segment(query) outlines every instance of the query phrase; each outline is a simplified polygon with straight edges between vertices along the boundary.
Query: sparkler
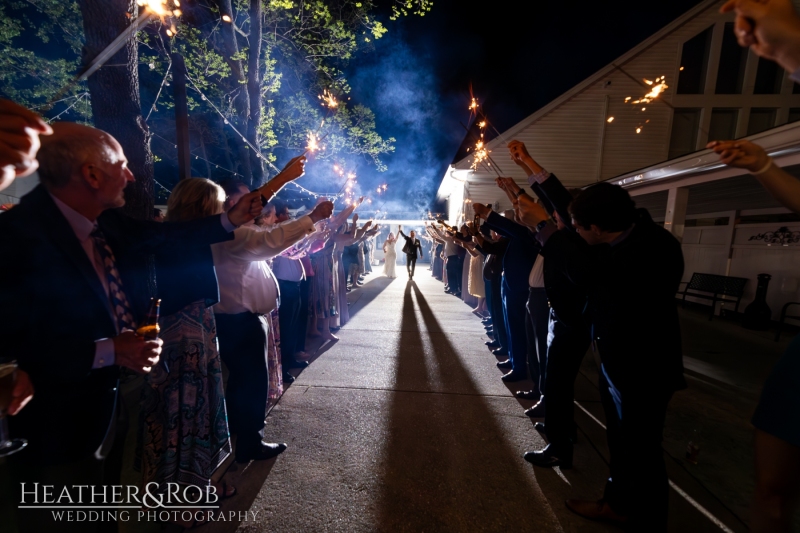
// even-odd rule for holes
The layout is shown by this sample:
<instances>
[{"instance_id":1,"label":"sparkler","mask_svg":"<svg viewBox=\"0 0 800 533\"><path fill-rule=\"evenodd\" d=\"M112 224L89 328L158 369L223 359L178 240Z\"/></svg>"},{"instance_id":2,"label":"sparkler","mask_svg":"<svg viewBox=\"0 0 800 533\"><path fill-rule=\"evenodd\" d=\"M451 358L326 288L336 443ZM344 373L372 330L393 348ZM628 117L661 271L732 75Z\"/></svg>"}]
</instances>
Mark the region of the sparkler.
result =
<instances>
[{"instance_id":1,"label":"sparkler","mask_svg":"<svg viewBox=\"0 0 800 533\"><path fill-rule=\"evenodd\" d=\"M483 131L479 138L474 134L461 122L462 127L467 131L468 135L472 136L476 141L475 149L473 157L473 164L471 168L476 171L478 164L483 164L485 169L493 168L499 177L501 176L499 167L497 165L490 156L490 151L485 146L483 139ZM488 160L491 164L485 162Z\"/></svg>"}]
</instances>

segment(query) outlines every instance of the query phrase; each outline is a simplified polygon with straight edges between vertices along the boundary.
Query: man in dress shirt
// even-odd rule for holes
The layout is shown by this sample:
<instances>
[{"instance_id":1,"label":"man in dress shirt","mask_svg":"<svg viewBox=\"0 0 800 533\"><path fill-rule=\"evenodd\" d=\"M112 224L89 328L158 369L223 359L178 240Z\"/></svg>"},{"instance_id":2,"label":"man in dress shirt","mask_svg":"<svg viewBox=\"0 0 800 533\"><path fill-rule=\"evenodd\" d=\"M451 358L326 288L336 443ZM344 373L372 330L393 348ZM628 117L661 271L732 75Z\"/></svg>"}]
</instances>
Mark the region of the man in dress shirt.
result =
<instances>
[{"instance_id":1,"label":"man in dress shirt","mask_svg":"<svg viewBox=\"0 0 800 533\"><path fill-rule=\"evenodd\" d=\"M114 209L125 205L124 188L134 180L119 142L105 132L78 124L60 123L53 126L54 134L44 139L38 157L41 185L22 198L20 205L0 217L0 241L5 251L0 258L0 333L5 340L4 353L18 360L20 367L29 374L38 394L12 421L12 434L28 439L28 447L11 458L16 481L56 485L118 483L119 467L104 464L107 456L119 457L126 425L117 422L118 404L117 382L120 366L143 374L158 362L162 342L145 340L132 332L148 310L148 255L176 243L210 244L230 238L230 232L238 225L253 219L261 205L257 194L245 199L228 213L182 224L134 221ZM19 515L21 531L53 530L51 517L36 510ZM82 523L79 531L90 531Z\"/></svg>"},{"instance_id":2,"label":"man in dress shirt","mask_svg":"<svg viewBox=\"0 0 800 533\"><path fill-rule=\"evenodd\" d=\"M277 279L280 292L279 323L280 331L282 367L285 374L292 368L304 368L308 366L309 362L296 360L296 356L300 342L301 330L300 326L301 316L305 316L301 311L302 300L301 291L301 284L307 277L301 260L279 255L273 261L273 270ZM283 224L289 222L290 218L288 208L285 204L276 204L277 224Z\"/></svg>"},{"instance_id":3,"label":"man in dress shirt","mask_svg":"<svg viewBox=\"0 0 800 533\"><path fill-rule=\"evenodd\" d=\"M266 353L268 344L269 321L263 318L279 306L279 287L274 274L266 262L315 231L314 224L332 215L333 204L328 201L318 204L308 216L265 230L249 225L237 228L234 240L211 246L220 287L220 301L214 308L220 346L220 355L229 370L226 397L231 433L237 433L236 462L271 459L286 450L286 443L263 443L265 415L269 389L269 377ZM302 157L301 164L288 166L274 181L295 179L303 174ZM247 189L242 184L231 188L226 205L247 194Z\"/></svg>"}]
</instances>

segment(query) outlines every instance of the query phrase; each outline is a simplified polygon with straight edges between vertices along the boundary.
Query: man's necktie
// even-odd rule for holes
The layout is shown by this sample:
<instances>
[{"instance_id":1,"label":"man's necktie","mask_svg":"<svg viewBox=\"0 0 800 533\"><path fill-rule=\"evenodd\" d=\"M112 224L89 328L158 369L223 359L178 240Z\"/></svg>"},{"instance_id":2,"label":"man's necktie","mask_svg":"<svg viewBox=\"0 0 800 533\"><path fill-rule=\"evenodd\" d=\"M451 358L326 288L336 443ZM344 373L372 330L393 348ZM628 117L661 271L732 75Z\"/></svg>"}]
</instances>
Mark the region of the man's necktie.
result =
<instances>
[{"instance_id":1,"label":"man's necktie","mask_svg":"<svg viewBox=\"0 0 800 533\"><path fill-rule=\"evenodd\" d=\"M135 322L131 312L130 305L124 290L113 252L107 243L103 234L99 227L95 227L91 234L95 244L96 249L102 259L108 285L109 289L109 296L116 319L119 330L127 329L136 330Z\"/></svg>"}]
</instances>

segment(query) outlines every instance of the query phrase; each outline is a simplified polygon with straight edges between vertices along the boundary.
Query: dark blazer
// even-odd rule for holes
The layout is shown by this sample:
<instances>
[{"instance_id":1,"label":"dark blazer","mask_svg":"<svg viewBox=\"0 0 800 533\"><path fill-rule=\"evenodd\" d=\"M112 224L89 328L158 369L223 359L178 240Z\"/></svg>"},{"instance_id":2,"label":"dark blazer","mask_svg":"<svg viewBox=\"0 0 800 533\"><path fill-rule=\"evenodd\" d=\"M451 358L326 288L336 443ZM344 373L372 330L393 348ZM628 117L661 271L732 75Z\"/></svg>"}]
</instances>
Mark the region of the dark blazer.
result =
<instances>
[{"instance_id":1,"label":"dark blazer","mask_svg":"<svg viewBox=\"0 0 800 533\"><path fill-rule=\"evenodd\" d=\"M561 257L560 267L567 270L565 275L584 287L588 295L588 310L592 325L594 338L604 366L613 384L622 391L646 388L672 391L685 388L682 355L680 327L674 297L683 274L684 265L681 246L675 237L653 221L646 209L639 209L635 226L627 237L615 246L599 245L581 248L561 230L550 237L545 245L545 255L552 250Z\"/></svg>"},{"instance_id":2,"label":"dark blazer","mask_svg":"<svg viewBox=\"0 0 800 533\"><path fill-rule=\"evenodd\" d=\"M219 302L219 288L210 245L204 244L199 246L180 245L166 249L155 255L155 261L157 284L157 296L162 299L161 312L162 317L176 313L193 302L203 301L208 308Z\"/></svg>"},{"instance_id":3,"label":"dark blazer","mask_svg":"<svg viewBox=\"0 0 800 533\"><path fill-rule=\"evenodd\" d=\"M407 241L403 248L402 252L409 256L413 257L415 260L417 257L417 250L419 250L419 256L422 256L422 250L420 241L416 238L412 239L413 238L407 236L399 229L399 234Z\"/></svg>"},{"instance_id":4,"label":"dark blazer","mask_svg":"<svg viewBox=\"0 0 800 533\"><path fill-rule=\"evenodd\" d=\"M525 227L494 212L491 212L484 226L488 226L497 233L510 239L503 260L504 281L515 294L519 291L524 291L524 298L527 299L530 273L541 248L533 233Z\"/></svg>"},{"instance_id":5,"label":"dark blazer","mask_svg":"<svg viewBox=\"0 0 800 533\"><path fill-rule=\"evenodd\" d=\"M115 366L92 370L95 353L95 340L114 337L117 333L108 299L94 268L66 220L45 189L40 186L21 199L22 203L0 217L0 335L4 340L3 355L17 360L21 368L30 374L36 393L30 404L11 420L13 435L29 439L29 448L20 455L44 463L54 464L82 459L94 453L103 441L115 410L119 368ZM191 243L201 246L233 238L222 226L218 216L184 223L159 223L134 220L115 210L102 213L98 223L115 255L121 278L135 318L140 321L146 312L150 294L149 255L174 245Z\"/></svg>"},{"instance_id":6,"label":"dark blazer","mask_svg":"<svg viewBox=\"0 0 800 533\"><path fill-rule=\"evenodd\" d=\"M568 209L573 197L554 174L541 184L533 183L532 188L552 217L556 211L568 227L553 234L543 248L541 253L545 259L543 267L544 279L547 297L556 319L571 328L585 328L589 325L586 313L587 298L585 274L591 267L587 264L582 264L580 268L569 268L568 261L587 263L591 254L588 244L577 233L571 225L571 216Z\"/></svg>"}]
</instances>

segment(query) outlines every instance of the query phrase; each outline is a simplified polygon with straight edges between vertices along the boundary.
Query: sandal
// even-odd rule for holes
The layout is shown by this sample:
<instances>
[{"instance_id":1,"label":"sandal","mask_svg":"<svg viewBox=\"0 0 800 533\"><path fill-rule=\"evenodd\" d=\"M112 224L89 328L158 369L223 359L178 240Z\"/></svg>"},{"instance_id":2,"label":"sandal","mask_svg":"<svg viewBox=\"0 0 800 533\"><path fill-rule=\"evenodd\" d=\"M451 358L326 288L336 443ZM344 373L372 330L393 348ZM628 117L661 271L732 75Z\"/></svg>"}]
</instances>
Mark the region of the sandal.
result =
<instances>
[{"instance_id":1,"label":"sandal","mask_svg":"<svg viewBox=\"0 0 800 533\"><path fill-rule=\"evenodd\" d=\"M231 497L237 494L237 490L235 486L229 484L223 480L219 484L215 484L215 488L217 489L217 493L219 494L221 499L226 499Z\"/></svg>"}]
</instances>

